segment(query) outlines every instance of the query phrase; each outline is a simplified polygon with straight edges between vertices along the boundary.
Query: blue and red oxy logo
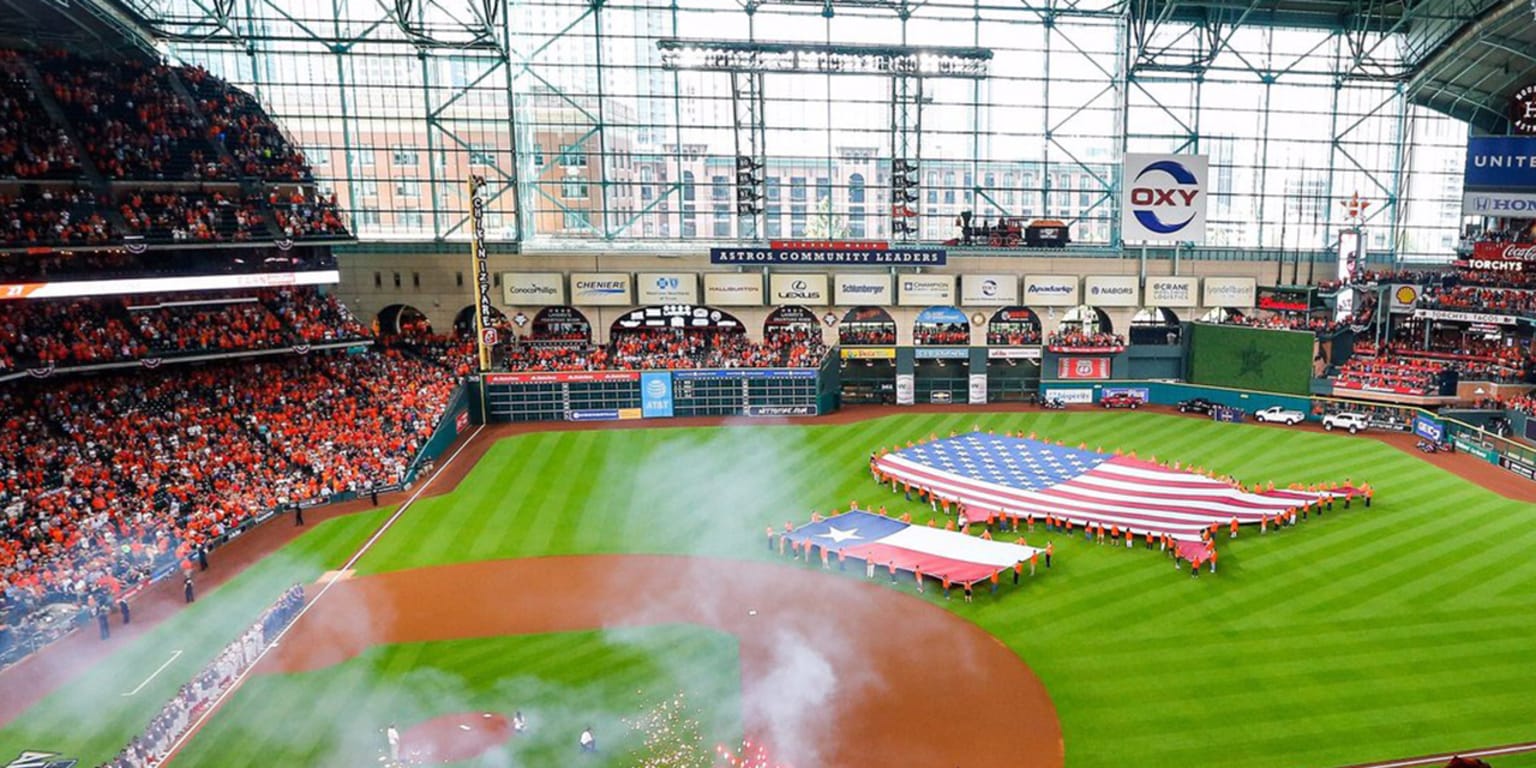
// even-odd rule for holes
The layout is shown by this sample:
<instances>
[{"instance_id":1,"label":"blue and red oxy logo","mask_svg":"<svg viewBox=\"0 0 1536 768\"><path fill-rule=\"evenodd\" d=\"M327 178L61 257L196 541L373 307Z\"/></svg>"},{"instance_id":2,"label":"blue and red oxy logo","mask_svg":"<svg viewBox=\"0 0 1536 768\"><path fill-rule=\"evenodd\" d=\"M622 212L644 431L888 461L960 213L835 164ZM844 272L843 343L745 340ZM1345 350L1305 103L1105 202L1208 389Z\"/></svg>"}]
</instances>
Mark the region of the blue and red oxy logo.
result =
<instances>
[{"instance_id":1,"label":"blue and red oxy logo","mask_svg":"<svg viewBox=\"0 0 1536 768\"><path fill-rule=\"evenodd\" d=\"M1136 174L1129 192L1129 204L1136 220L1149 231L1167 235L1176 233L1190 225L1197 216L1196 200L1201 193L1199 178L1180 162L1164 159L1149 164Z\"/></svg>"}]
</instances>

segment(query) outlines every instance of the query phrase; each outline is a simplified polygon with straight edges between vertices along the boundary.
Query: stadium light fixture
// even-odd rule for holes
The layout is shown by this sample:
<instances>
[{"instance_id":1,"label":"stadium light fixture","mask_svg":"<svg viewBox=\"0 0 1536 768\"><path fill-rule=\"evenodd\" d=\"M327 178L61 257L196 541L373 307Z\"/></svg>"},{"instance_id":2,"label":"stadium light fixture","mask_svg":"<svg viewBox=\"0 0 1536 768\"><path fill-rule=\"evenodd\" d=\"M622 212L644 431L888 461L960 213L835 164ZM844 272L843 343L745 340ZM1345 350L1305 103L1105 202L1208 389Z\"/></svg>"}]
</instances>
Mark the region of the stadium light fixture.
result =
<instances>
[{"instance_id":1,"label":"stadium light fixture","mask_svg":"<svg viewBox=\"0 0 1536 768\"><path fill-rule=\"evenodd\" d=\"M987 77L993 53L990 49L940 46L905 46L685 39L681 38L664 38L657 41L663 67L670 70L741 72L874 75L983 79Z\"/></svg>"}]
</instances>

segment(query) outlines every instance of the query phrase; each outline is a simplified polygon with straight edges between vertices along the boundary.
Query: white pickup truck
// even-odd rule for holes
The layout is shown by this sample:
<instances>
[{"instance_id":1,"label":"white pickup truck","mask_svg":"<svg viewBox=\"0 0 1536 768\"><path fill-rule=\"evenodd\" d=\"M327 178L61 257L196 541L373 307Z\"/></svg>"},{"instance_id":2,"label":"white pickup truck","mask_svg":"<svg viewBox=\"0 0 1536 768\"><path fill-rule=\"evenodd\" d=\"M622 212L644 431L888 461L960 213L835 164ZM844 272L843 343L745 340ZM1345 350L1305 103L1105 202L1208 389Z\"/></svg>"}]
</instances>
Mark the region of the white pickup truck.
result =
<instances>
[{"instance_id":1,"label":"white pickup truck","mask_svg":"<svg viewBox=\"0 0 1536 768\"><path fill-rule=\"evenodd\" d=\"M1325 430L1344 429L1353 434L1368 428L1368 420L1365 415L1356 413L1334 413L1323 416L1322 422Z\"/></svg>"},{"instance_id":2,"label":"white pickup truck","mask_svg":"<svg viewBox=\"0 0 1536 768\"><path fill-rule=\"evenodd\" d=\"M1301 411L1283 408L1282 406L1274 406L1254 412L1254 420L1266 423L1282 423L1288 426L1294 425L1303 421L1306 417Z\"/></svg>"}]
</instances>

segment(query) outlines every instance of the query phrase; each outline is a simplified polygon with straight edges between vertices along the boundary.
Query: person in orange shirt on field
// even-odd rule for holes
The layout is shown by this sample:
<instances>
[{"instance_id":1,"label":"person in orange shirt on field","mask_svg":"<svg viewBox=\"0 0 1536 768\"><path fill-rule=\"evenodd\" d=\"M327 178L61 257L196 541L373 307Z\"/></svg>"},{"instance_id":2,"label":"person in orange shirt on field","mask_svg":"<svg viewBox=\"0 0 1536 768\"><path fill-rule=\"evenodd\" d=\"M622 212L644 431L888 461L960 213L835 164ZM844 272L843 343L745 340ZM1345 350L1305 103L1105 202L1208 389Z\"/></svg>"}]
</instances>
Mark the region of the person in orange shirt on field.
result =
<instances>
[{"instance_id":1,"label":"person in orange shirt on field","mask_svg":"<svg viewBox=\"0 0 1536 768\"><path fill-rule=\"evenodd\" d=\"M914 577L916 584L917 591L920 593L925 593L924 581L924 577L919 565L918 567L914 567Z\"/></svg>"},{"instance_id":2,"label":"person in orange shirt on field","mask_svg":"<svg viewBox=\"0 0 1536 768\"><path fill-rule=\"evenodd\" d=\"M1030 567L1030 575L1034 576L1036 572L1036 568L1040 552L1039 550L1032 551L1029 559Z\"/></svg>"},{"instance_id":3,"label":"person in orange shirt on field","mask_svg":"<svg viewBox=\"0 0 1536 768\"><path fill-rule=\"evenodd\" d=\"M1045 564L1048 569L1052 567L1052 561L1054 550L1054 546L1052 542L1048 542L1045 551Z\"/></svg>"},{"instance_id":4,"label":"person in orange shirt on field","mask_svg":"<svg viewBox=\"0 0 1536 768\"><path fill-rule=\"evenodd\" d=\"M983 529L980 538L987 541L992 541L993 539L990 529Z\"/></svg>"},{"instance_id":5,"label":"person in orange shirt on field","mask_svg":"<svg viewBox=\"0 0 1536 768\"><path fill-rule=\"evenodd\" d=\"M1237 538L1238 534L1239 522L1237 517L1233 516L1230 521L1230 534L1229 538Z\"/></svg>"},{"instance_id":6,"label":"person in orange shirt on field","mask_svg":"<svg viewBox=\"0 0 1536 768\"><path fill-rule=\"evenodd\" d=\"M1019 561L1016 561L1013 567L1013 584L1018 585L1022 573L1023 565L1023 560Z\"/></svg>"}]
</instances>

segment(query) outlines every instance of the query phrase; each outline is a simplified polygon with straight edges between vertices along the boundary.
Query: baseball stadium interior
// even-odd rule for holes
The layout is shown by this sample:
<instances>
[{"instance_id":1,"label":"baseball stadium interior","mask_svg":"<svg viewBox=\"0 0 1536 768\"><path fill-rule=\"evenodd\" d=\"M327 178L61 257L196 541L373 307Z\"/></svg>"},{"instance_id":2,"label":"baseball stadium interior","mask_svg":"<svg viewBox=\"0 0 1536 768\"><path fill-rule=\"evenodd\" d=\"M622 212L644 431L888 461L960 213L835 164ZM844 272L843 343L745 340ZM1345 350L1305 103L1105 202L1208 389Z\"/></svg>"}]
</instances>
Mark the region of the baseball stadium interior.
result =
<instances>
[{"instance_id":1,"label":"baseball stadium interior","mask_svg":"<svg viewBox=\"0 0 1536 768\"><path fill-rule=\"evenodd\" d=\"M1534 533L1536 450L1536 0L0 0L0 767L13 768L196 766L1023 766L1536 766ZM894 697L918 724L860 699ZM1166 701L1170 675L1194 688Z\"/></svg>"}]
</instances>

